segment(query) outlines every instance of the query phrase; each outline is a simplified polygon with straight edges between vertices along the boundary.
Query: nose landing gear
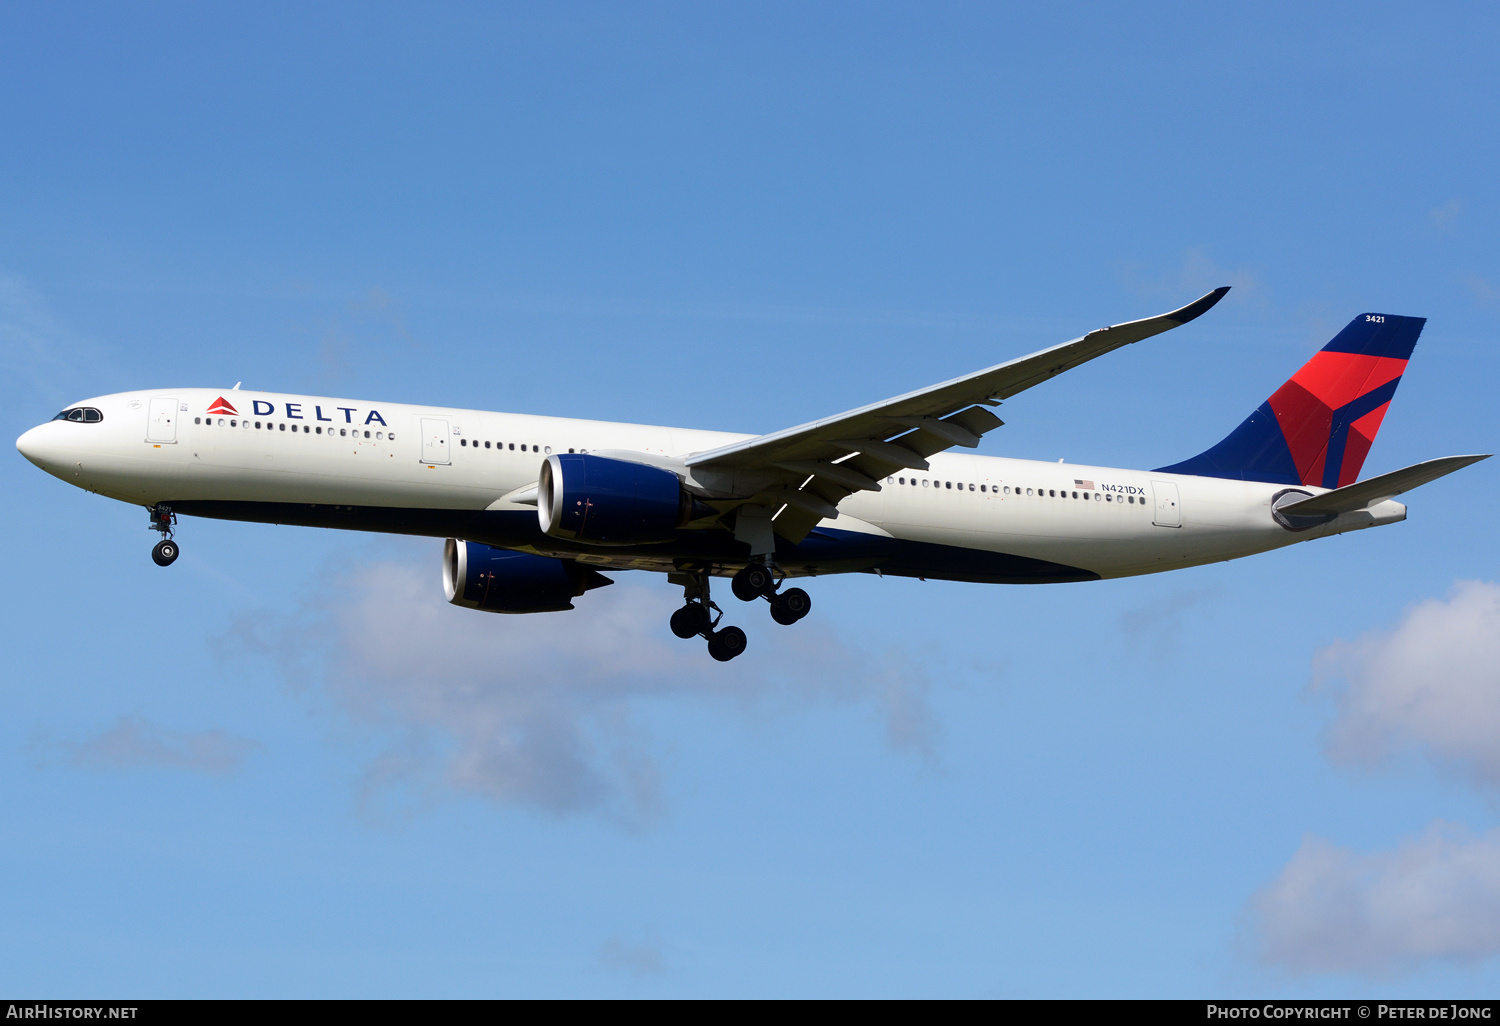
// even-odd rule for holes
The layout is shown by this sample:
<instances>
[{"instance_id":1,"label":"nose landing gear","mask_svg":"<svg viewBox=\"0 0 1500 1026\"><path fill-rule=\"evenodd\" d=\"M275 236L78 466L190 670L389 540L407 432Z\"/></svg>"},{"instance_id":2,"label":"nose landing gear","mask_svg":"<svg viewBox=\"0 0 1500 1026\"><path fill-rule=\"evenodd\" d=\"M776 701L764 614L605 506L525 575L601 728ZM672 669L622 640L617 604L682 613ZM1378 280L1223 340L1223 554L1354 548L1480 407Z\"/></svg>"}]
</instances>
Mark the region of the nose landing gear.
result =
<instances>
[{"instance_id":1,"label":"nose landing gear","mask_svg":"<svg viewBox=\"0 0 1500 1026\"><path fill-rule=\"evenodd\" d=\"M165 567L171 565L178 557L180 549L172 538L177 517L166 504L158 504L149 509L150 522L148 528L161 534L161 540L152 548L152 558L156 565Z\"/></svg>"}]
</instances>

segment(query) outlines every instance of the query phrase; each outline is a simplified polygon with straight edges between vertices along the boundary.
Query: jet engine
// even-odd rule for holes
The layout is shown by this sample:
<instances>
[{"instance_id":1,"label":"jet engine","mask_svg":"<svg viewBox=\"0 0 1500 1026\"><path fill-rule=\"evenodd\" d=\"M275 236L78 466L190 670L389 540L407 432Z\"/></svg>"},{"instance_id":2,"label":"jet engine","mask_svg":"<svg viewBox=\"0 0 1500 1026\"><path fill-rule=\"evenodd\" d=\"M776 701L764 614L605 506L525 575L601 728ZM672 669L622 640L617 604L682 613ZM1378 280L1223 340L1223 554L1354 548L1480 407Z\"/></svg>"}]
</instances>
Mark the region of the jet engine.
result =
<instances>
[{"instance_id":1,"label":"jet engine","mask_svg":"<svg viewBox=\"0 0 1500 1026\"><path fill-rule=\"evenodd\" d=\"M537 508L541 530L550 536L606 545L626 545L672 540L677 529L687 523L693 513L693 501L676 474L650 465L588 454L551 454L542 465L538 488Z\"/></svg>"},{"instance_id":2,"label":"jet engine","mask_svg":"<svg viewBox=\"0 0 1500 1026\"><path fill-rule=\"evenodd\" d=\"M571 600L589 590L614 583L610 578L570 561L496 548L478 543L448 539L445 544L443 575L445 594L452 604L495 613L527 613L570 610L574 608Z\"/></svg>"}]
</instances>

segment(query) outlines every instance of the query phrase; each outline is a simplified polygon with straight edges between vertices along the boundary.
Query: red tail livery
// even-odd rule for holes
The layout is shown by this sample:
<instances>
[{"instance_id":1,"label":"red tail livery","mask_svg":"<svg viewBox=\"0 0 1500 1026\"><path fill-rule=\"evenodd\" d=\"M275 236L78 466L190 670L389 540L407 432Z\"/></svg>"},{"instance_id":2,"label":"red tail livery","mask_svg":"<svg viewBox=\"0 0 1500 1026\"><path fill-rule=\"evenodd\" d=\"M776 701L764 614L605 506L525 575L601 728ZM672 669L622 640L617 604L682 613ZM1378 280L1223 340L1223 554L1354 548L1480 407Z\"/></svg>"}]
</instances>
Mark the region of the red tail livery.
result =
<instances>
[{"instance_id":1,"label":"red tail livery","mask_svg":"<svg viewBox=\"0 0 1500 1026\"><path fill-rule=\"evenodd\" d=\"M1425 318L1368 313L1358 316L1224 440L1198 456L1159 470L1182 474L1336 488L1355 482L1425 323Z\"/></svg>"}]
</instances>

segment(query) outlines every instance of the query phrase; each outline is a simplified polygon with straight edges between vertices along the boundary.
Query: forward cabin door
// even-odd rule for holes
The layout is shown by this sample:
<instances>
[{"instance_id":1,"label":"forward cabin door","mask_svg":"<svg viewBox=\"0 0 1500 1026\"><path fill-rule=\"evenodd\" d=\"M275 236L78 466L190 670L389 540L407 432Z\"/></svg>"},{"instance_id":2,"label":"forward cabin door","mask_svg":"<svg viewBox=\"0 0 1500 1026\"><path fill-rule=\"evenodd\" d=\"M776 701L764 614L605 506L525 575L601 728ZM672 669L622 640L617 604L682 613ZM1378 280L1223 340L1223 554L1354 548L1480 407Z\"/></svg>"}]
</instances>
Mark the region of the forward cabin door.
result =
<instances>
[{"instance_id":1,"label":"forward cabin door","mask_svg":"<svg viewBox=\"0 0 1500 1026\"><path fill-rule=\"evenodd\" d=\"M156 397L150 399L146 441L159 444L176 442L176 425L178 414L178 399L174 397Z\"/></svg>"},{"instance_id":2,"label":"forward cabin door","mask_svg":"<svg viewBox=\"0 0 1500 1026\"><path fill-rule=\"evenodd\" d=\"M420 418L420 425L422 440L422 462L429 464L450 464L449 448L451 443L449 420L442 418Z\"/></svg>"},{"instance_id":3,"label":"forward cabin door","mask_svg":"<svg viewBox=\"0 0 1500 1026\"><path fill-rule=\"evenodd\" d=\"M1178 486L1173 482L1153 481L1152 485L1155 501L1155 510L1153 522L1156 526L1176 528L1181 526L1181 513Z\"/></svg>"}]
</instances>

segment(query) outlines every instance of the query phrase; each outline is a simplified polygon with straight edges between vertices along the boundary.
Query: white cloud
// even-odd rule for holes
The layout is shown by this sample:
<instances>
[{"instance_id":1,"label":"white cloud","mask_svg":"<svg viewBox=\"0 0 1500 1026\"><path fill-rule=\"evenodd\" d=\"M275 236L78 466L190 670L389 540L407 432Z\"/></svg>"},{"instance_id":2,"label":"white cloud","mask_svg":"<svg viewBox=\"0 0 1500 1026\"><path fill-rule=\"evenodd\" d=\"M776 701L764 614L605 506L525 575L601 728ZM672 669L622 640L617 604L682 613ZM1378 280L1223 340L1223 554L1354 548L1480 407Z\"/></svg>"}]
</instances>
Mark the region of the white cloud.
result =
<instances>
[{"instance_id":1,"label":"white cloud","mask_svg":"<svg viewBox=\"0 0 1500 1026\"><path fill-rule=\"evenodd\" d=\"M1471 292L1476 302L1483 306L1493 303L1500 292L1488 279L1472 273L1466 273L1461 276L1460 280Z\"/></svg>"},{"instance_id":2,"label":"white cloud","mask_svg":"<svg viewBox=\"0 0 1500 1026\"><path fill-rule=\"evenodd\" d=\"M1180 635L1186 623L1189 612L1206 602L1218 598L1221 589L1215 585L1202 588L1179 591L1167 597L1126 611L1119 616L1118 622L1129 646L1135 651L1148 644L1155 659L1164 663L1176 652Z\"/></svg>"},{"instance_id":3,"label":"white cloud","mask_svg":"<svg viewBox=\"0 0 1500 1026\"><path fill-rule=\"evenodd\" d=\"M1429 218L1435 226L1445 229L1453 227L1455 223L1464 210L1464 202L1457 198L1453 198L1445 203L1429 211Z\"/></svg>"},{"instance_id":4,"label":"white cloud","mask_svg":"<svg viewBox=\"0 0 1500 1026\"><path fill-rule=\"evenodd\" d=\"M168 767L222 776L236 770L251 753L263 747L259 742L218 729L199 732L182 732L170 730L135 717L122 717L108 730L83 742L60 741L55 743L56 750L66 753L73 765L87 769L112 770L145 767Z\"/></svg>"},{"instance_id":5,"label":"white cloud","mask_svg":"<svg viewBox=\"0 0 1500 1026\"><path fill-rule=\"evenodd\" d=\"M1245 267L1233 269L1222 266L1202 247L1191 247L1185 251L1179 266L1153 278L1136 264L1122 268L1127 286L1146 298L1182 301L1202 295L1215 288L1227 285L1232 288L1227 300L1238 303L1263 301L1263 283L1259 275Z\"/></svg>"},{"instance_id":6,"label":"white cloud","mask_svg":"<svg viewBox=\"0 0 1500 1026\"><path fill-rule=\"evenodd\" d=\"M247 619L236 629L239 640L281 660L293 676L326 691L341 712L359 725L388 731L393 741L366 771L365 794L370 800L385 800L398 790L427 799L452 790L562 813L601 809L636 823L650 818L660 807L660 785L653 741L640 723L640 703L651 700L716 701L738 710L828 702L861 703L883 711L888 741L895 748L931 754L935 729L925 701L926 677L894 658L877 661L844 645L815 617L791 627L752 632L752 648L729 665L710 660L701 642L672 639L663 628L678 599L669 587L646 588L624 581L577 599L577 611L516 616L485 614L443 602L435 558L430 566L388 562L370 566L329 588L298 613ZM765 612L730 600L732 621Z\"/></svg>"},{"instance_id":7,"label":"white cloud","mask_svg":"<svg viewBox=\"0 0 1500 1026\"><path fill-rule=\"evenodd\" d=\"M1429 960L1477 960L1500 952L1500 828L1473 839L1463 829L1436 822L1424 835L1390 850L1362 855L1309 835L1278 878L1250 901L1254 945L1262 961L1296 973L1350 973L1380 976L1408 971ZM1314 688L1334 690L1338 712L1327 737L1327 754L1335 762L1369 767L1390 762L1403 752L1422 751L1442 765L1458 767L1484 788L1500 785L1500 585L1473 581L1456 583L1449 597L1412 606L1394 627L1330 646L1316 655Z\"/></svg>"},{"instance_id":8,"label":"white cloud","mask_svg":"<svg viewBox=\"0 0 1500 1026\"><path fill-rule=\"evenodd\" d=\"M1458 582L1447 600L1428 600L1409 609L1395 627L1329 646L1315 657L1315 687L1328 687L1330 679L1341 678L1346 686L1336 692L1337 716L1328 734L1328 754L1338 763L1372 766L1387 761L1404 749L1419 749L1441 763L1458 766L1483 785L1500 786L1500 585L1487 582Z\"/></svg>"},{"instance_id":9,"label":"white cloud","mask_svg":"<svg viewBox=\"0 0 1500 1026\"><path fill-rule=\"evenodd\" d=\"M665 969L664 959L658 945L646 942L634 943L613 936L602 944L598 953L599 961L605 968L628 972L638 977L662 974Z\"/></svg>"},{"instance_id":10,"label":"white cloud","mask_svg":"<svg viewBox=\"0 0 1500 1026\"><path fill-rule=\"evenodd\" d=\"M1260 960L1295 974L1334 973L1386 976L1413 969L1431 959L1479 960L1500 950L1500 829L1472 839L1462 829L1436 823L1420 838L1408 840L1392 851L1362 855L1309 835L1277 879L1251 899L1253 943Z\"/></svg>"}]
</instances>

